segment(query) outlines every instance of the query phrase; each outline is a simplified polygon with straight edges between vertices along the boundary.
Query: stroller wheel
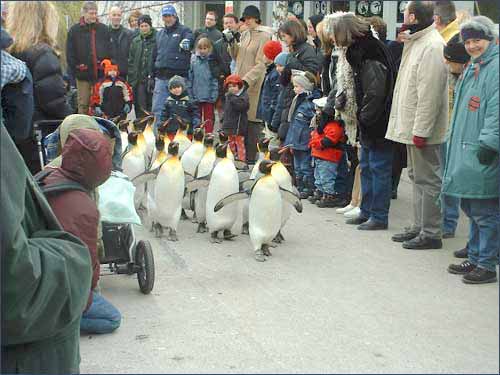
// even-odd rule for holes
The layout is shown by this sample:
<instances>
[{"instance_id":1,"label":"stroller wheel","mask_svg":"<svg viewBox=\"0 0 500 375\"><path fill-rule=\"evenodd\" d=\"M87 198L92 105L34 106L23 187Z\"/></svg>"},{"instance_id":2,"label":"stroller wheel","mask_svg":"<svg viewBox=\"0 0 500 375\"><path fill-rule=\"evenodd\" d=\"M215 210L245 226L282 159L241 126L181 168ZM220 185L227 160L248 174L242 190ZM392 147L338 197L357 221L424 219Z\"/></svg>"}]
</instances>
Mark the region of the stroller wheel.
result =
<instances>
[{"instance_id":1,"label":"stroller wheel","mask_svg":"<svg viewBox=\"0 0 500 375\"><path fill-rule=\"evenodd\" d=\"M136 246L136 257L135 261L137 266L140 268L137 273L138 282L140 290L144 294L148 294L152 291L154 284L155 276L155 272L154 259L152 249L149 241L139 241Z\"/></svg>"}]
</instances>

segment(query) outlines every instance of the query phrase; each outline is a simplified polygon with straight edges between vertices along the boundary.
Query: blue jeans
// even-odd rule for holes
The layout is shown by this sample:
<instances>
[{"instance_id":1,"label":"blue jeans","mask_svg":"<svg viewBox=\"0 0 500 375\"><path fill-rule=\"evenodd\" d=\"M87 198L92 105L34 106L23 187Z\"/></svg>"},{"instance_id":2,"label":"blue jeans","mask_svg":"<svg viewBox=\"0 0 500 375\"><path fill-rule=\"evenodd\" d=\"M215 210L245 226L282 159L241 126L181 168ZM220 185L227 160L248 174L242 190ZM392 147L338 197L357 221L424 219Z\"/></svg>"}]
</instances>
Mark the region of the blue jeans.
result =
<instances>
[{"instance_id":1,"label":"blue jeans","mask_svg":"<svg viewBox=\"0 0 500 375\"><path fill-rule=\"evenodd\" d=\"M362 145L360 162L361 174L361 189L362 193L361 212L361 216L383 224L388 224L388 219L392 188L392 173L393 147L389 144L377 144L367 147Z\"/></svg>"},{"instance_id":2,"label":"blue jeans","mask_svg":"<svg viewBox=\"0 0 500 375\"><path fill-rule=\"evenodd\" d=\"M492 199L469 199L461 198L461 207L465 214L469 217L470 223L470 229L468 245L468 258L471 263L491 271L496 271L496 265L498 264L500 247L500 216L499 211L500 207L498 198Z\"/></svg>"},{"instance_id":3,"label":"blue jeans","mask_svg":"<svg viewBox=\"0 0 500 375\"><path fill-rule=\"evenodd\" d=\"M169 95L168 84L169 80L160 79L155 77L155 84L152 101L152 111L156 118L154 129L155 133L160 121L160 117L162 110L163 112L164 105Z\"/></svg>"},{"instance_id":4,"label":"blue jeans","mask_svg":"<svg viewBox=\"0 0 500 375\"><path fill-rule=\"evenodd\" d=\"M346 154L344 151L342 158L337 166L337 173L335 183L335 187L334 189L337 194L341 195L346 196L348 192L348 186L350 185L352 191L352 185L353 183L349 181L350 177L349 168L348 169L347 158ZM354 178L352 176L352 181Z\"/></svg>"},{"instance_id":5,"label":"blue jeans","mask_svg":"<svg viewBox=\"0 0 500 375\"><path fill-rule=\"evenodd\" d=\"M317 189L323 193L331 195L335 194L335 184L337 173L338 164L333 162L319 159L315 159L315 167L314 171L315 185Z\"/></svg>"},{"instance_id":6,"label":"blue jeans","mask_svg":"<svg viewBox=\"0 0 500 375\"><path fill-rule=\"evenodd\" d=\"M459 215L460 199L455 197L444 195L443 193L441 201L442 205L443 227L443 233L455 233L458 223ZM441 146L442 161L446 161L446 152L448 144L444 142Z\"/></svg>"},{"instance_id":7,"label":"blue jeans","mask_svg":"<svg viewBox=\"0 0 500 375\"><path fill-rule=\"evenodd\" d=\"M443 233L455 233L458 223L459 216L460 200L459 198L454 197L443 194L442 197L442 204L443 226Z\"/></svg>"},{"instance_id":8,"label":"blue jeans","mask_svg":"<svg viewBox=\"0 0 500 375\"><path fill-rule=\"evenodd\" d=\"M100 294L93 292L93 301L90 307L82 315L80 326L81 331L88 333L93 333L100 334L111 333L119 327L121 322L121 314L115 307Z\"/></svg>"},{"instance_id":9,"label":"blue jeans","mask_svg":"<svg viewBox=\"0 0 500 375\"><path fill-rule=\"evenodd\" d=\"M293 151L294 170L296 177L301 178L308 181L312 181L314 173L312 165L312 160L311 156L310 151L294 150Z\"/></svg>"}]
</instances>

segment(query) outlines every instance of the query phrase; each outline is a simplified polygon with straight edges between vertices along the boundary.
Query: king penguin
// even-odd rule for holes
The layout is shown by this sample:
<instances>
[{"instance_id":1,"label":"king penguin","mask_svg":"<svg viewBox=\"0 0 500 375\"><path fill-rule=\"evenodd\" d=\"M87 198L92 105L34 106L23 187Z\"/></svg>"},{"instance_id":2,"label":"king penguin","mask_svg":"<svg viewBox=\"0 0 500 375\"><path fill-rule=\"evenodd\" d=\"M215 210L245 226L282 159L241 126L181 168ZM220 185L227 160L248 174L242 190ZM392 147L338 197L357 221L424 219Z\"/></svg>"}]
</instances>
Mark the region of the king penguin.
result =
<instances>
[{"instance_id":1,"label":"king penguin","mask_svg":"<svg viewBox=\"0 0 500 375\"><path fill-rule=\"evenodd\" d=\"M169 158L162 164L156 178L154 190L155 194L154 200L155 204L155 217L153 218L157 235L161 236L163 232L163 228L169 229L168 240L173 241L178 241L177 232L178 224L181 216L182 202L185 186L184 172L178 155L179 149L179 144L174 141L169 143L168 150Z\"/></svg>"},{"instance_id":2,"label":"king penguin","mask_svg":"<svg viewBox=\"0 0 500 375\"><path fill-rule=\"evenodd\" d=\"M143 149L141 147L138 142L138 138L139 134L136 132L131 132L128 136L129 147L122 158L122 165L123 171L131 180L145 172L146 166L146 160ZM143 201L145 192L145 184L140 184L135 186L136 188L134 196L134 201L136 209L138 209Z\"/></svg>"},{"instance_id":3,"label":"king penguin","mask_svg":"<svg viewBox=\"0 0 500 375\"><path fill-rule=\"evenodd\" d=\"M271 173L280 187L284 189L289 191L293 191L294 189L291 176L287 169L280 160L280 156L279 152L277 149L270 151L270 158L275 164L272 166ZM289 203L283 200L282 204L281 227L276 237L273 241L277 243L281 243L284 239L281 231L290 217L291 215L291 207Z\"/></svg>"},{"instance_id":4,"label":"king penguin","mask_svg":"<svg viewBox=\"0 0 500 375\"><path fill-rule=\"evenodd\" d=\"M214 143L214 138L212 134L207 134L204 140L205 152L197 168L195 178L198 179L207 178L212 172L216 159L216 154L213 147ZM206 211L207 187L201 187L196 191L195 200L195 212L198 224L197 232L202 233L206 232Z\"/></svg>"},{"instance_id":5,"label":"king penguin","mask_svg":"<svg viewBox=\"0 0 500 375\"><path fill-rule=\"evenodd\" d=\"M219 159L212 172L207 192L206 211L206 217L207 225L211 235L209 240L213 243L219 243L223 240L218 238L219 231L223 231L224 239L229 240L236 236L230 231L236 221L238 213L238 205L234 204L223 208L218 212L214 212L215 205L222 199L228 196L239 192L239 183L238 172L233 162L228 156L227 150L228 148L228 142L217 145L216 152L216 157Z\"/></svg>"}]
</instances>

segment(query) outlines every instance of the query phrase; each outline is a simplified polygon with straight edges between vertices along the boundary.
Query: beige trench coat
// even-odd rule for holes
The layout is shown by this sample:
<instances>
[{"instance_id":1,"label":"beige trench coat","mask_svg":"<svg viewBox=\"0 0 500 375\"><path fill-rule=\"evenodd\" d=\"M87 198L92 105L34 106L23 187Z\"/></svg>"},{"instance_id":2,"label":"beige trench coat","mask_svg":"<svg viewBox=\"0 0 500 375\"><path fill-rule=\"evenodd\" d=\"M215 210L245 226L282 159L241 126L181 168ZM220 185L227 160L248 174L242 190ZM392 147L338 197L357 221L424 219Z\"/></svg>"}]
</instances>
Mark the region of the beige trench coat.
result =
<instances>
[{"instance_id":1,"label":"beige trench coat","mask_svg":"<svg viewBox=\"0 0 500 375\"><path fill-rule=\"evenodd\" d=\"M411 35L405 43L400 67L394 92L392 106L386 138L390 140L405 144L413 144L413 135L426 138L428 144L440 144L444 142L448 126L448 75L443 56L444 40L433 25Z\"/></svg>"},{"instance_id":2,"label":"beige trench coat","mask_svg":"<svg viewBox=\"0 0 500 375\"><path fill-rule=\"evenodd\" d=\"M266 70L266 66L264 61L263 46L272 36L268 29L261 26L259 26L252 30L247 30L243 32L240 38L240 43L236 43L228 47L230 55L236 60L236 72L243 80L247 82L249 86L248 93L250 101L250 107L248 113L248 121L259 121L256 117L258 103L261 89L265 76Z\"/></svg>"}]
</instances>

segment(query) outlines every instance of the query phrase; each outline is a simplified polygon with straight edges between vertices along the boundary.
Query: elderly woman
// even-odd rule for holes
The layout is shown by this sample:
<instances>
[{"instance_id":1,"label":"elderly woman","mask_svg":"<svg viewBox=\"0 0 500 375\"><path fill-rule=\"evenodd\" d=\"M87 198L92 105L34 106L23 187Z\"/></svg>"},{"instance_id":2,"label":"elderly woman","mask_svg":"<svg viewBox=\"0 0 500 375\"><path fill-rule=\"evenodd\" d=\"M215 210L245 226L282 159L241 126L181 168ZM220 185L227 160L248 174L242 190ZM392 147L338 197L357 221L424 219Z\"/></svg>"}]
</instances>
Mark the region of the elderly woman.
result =
<instances>
[{"instance_id":1,"label":"elderly woman","mask_svg":"<svg viewBox=\"0 0 500 375\"><path fill-rule=\"evenodd\" d=\"M346 223L357 225L359 230L385 230L388 226L388 217L391 194L392 168L392 142L385 139L389 117L395 80L395 68L391 57L385 45L371 34L370 24L351 13L342 13L335 16L326 18L326 30L332 37L337 47L346 47L346 59L353 72L354 87L357 110L358 135L361 145L361 156L360 161L362 194L361 213L357 218L349 219Z\"/></svg>"},{"instance_id":2,"label":"elderly woman","mask_svg":"<svg viewBox=\"0 0 500 375\"><path fill-rule=\"evenodd\" d=\"M262 120L257 118L257 110L260 93L265 76L266 68L263 51L263 47L266 42L271 39L271 34L264 27L260 25L261 21L260 11L254 5L249 5L244 10L242 17L246 30L242 31L239 43L234 39L230 41L229 53L236 62L236 68L235 73L241 77L248 92L250 100L250 108L248 112L248 135L245 140L247 153L247 161L251 163L255 161L257 150L257 139L263 128L262 124Z\"/></svg>"},{"instance_id":3,"label":"elderly woman","mask_svg":"<svg viewBox=\"0 0 500 375\"><path fill-rule=\"evenodd\" d=\"M461 25L460 34L471 60L457 83L451 123L451 130L444 173L442 190L444 194L460 198L462 209L470 219L470 229L468 247L468 260L458 265L451 264L448 269L450 273L463 275L463 282L471 284L497 282L496 267L498 263L500 223L499 212L499 97L498 85L499 75L499 53L497 28L491 20L483 16L477 16Z\"/></svg>"}]
</instances>

